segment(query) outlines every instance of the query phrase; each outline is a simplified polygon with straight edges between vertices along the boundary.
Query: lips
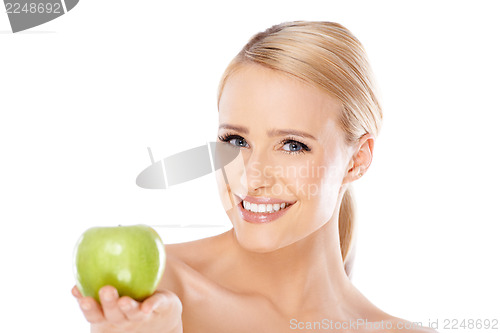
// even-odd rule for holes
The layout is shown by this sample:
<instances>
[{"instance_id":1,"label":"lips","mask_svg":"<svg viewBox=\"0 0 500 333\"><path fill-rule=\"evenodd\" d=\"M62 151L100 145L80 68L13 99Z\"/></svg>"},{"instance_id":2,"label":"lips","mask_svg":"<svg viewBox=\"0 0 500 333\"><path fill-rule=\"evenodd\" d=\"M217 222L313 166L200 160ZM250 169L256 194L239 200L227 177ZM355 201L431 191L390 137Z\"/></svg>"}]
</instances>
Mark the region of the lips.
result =
<instances>
[{"instance_id":1,"label":"lips","mask_svg":"<svg viewBox=\"0 0 500 333\"><path fill-rule=\"evenodd\" d=\"M238 205L238 211L243 220L252 223L268 223L276 220L288 212L288 211L296 201L290 201L273 198L262 198L246 196L244 200L237 196L240 201ZM245 209L245 206L252 210Z\"/></svg>"}]
</instances>

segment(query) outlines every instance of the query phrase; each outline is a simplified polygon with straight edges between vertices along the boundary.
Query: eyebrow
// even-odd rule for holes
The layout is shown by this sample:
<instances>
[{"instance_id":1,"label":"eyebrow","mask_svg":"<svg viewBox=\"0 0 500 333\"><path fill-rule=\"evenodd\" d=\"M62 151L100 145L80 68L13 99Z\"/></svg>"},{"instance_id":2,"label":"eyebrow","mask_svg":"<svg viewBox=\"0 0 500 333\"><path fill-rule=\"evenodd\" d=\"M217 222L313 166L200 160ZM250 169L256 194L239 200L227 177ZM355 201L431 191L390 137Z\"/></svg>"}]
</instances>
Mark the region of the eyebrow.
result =
<instances>
[{"instance_id":1,"label":"eyebrow","mask_svg":"<svg viewBox=\"0 0 500 333\"><path fill-rule=\"evenodd\" d=\"M274 129L267 131L268 136L273 137L273 136L290 135L300 136L314 140L318 141L317 140L314 136L306 132L300 131L301 130L289 129ZM234 130L248 135L249 131L246 127L234 125L224 123L219 126L219 129L223 129L221 128L227 129Z\"/></svg>"}]
</instances>

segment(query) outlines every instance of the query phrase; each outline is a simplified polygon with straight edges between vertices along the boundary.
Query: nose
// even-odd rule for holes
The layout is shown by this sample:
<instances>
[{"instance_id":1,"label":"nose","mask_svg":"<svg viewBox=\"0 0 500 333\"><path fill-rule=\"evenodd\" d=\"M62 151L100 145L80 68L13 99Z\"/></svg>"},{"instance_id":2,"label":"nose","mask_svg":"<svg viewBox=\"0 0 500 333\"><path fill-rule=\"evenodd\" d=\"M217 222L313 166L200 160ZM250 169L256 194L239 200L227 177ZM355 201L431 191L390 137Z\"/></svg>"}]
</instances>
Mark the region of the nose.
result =
<instances>
[{"instance_id":1,"label":"nose","mask_svg":"<svg viewBox=\"0 0 500 333\"><path fill-rule=\"evenodd\" d=\"M247 178L241 181L246 181L246 185L248 189L248 194L252 194L256 195L260 191L265 191L266 188L271 188L274 184L276 180L274 172L273 173L274 168L271 159L266 151L253 150L245 163L245 175L242 176Z\"/></svg>"}]
</instances>

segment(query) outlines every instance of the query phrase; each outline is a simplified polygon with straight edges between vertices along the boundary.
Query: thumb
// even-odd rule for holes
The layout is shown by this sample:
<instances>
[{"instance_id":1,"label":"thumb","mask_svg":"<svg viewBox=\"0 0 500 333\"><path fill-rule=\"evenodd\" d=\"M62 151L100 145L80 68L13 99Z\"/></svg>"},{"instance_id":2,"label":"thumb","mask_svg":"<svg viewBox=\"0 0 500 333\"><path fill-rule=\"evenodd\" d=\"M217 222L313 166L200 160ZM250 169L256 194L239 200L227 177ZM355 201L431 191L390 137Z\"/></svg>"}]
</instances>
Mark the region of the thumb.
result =
<instances>
[{"instance_id":1,"label":"thumb","mask_svg":"<svg viewBox=\"0 0 500 333\"><path fill-rule=\"evenodd\" d=\"M141 307L141 311L147 314L154 312L168 312L173 311L172 315L180 315L182 311L182 304L180 300L176 294L170 291L166 290L160 290L162 291L157 291L151 296L142 302Z\"/></svg>"}]
</instances>

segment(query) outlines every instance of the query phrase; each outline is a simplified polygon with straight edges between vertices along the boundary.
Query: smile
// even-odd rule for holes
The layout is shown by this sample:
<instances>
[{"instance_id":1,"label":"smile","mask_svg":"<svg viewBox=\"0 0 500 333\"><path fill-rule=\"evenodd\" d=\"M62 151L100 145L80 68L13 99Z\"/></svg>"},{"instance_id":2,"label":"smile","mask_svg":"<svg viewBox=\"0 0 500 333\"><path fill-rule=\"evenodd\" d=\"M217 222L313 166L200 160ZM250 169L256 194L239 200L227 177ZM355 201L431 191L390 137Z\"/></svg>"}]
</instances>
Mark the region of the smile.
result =
<instances>
[{"instance_id":1,"label":"smile","mask_svg":"<svg viewBox=\"0 0 500 333\"><path fill-rule=\"evenodd\" d=\"M276 220L285 214L295 202L281 201L281 200L266 198L260 198L246 197L243 201L240 197L240 202L238 205L238 210L243 220L252 223L267 223Z\"/></svg>"},{"instance_id":2,"label":"smile","mask_svg":"<svg viewBox=\"0 0 500 333\"><path fill-rule=\"evenodd\" d=\"M247 201L243 201L243 208L247 210L256 213L271 213L279 211L286 208L287 207L291 205L289 204L284 202L280 204L279 203L271 204L259 204L251 203Z\"/></svg>"}]
</instances>

